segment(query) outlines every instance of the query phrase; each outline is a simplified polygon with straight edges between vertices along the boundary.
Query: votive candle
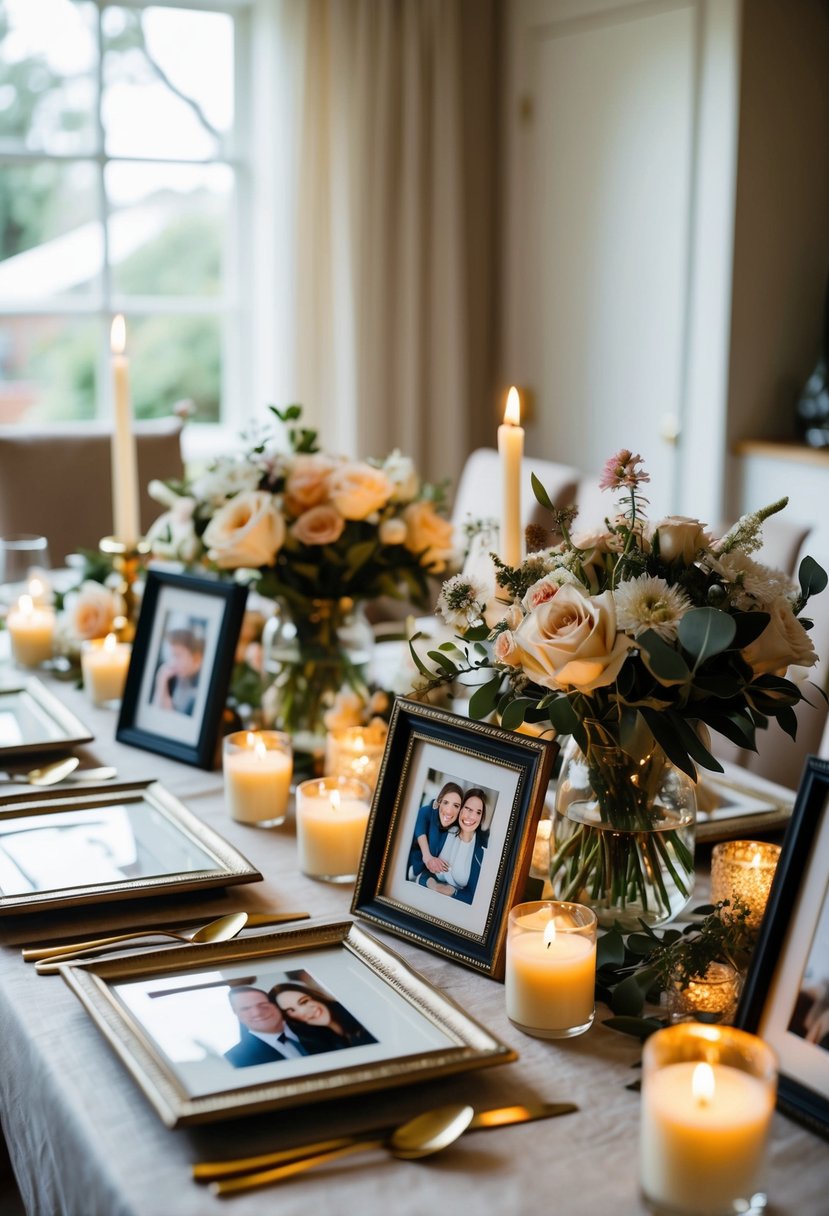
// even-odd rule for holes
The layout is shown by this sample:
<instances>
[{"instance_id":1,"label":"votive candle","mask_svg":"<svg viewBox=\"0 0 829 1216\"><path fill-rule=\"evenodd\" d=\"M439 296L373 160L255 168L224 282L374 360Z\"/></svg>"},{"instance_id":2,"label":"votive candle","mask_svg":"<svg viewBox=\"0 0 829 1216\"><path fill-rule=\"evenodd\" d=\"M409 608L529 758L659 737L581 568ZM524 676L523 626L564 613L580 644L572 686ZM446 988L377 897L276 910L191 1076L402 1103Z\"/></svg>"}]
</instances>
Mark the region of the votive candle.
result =
<instances>
[{"instance_id":1,"label":"votive candle","mask_svg":"<svg viewBox=\"0 0 829 1216\"><path fill-rule=\"evenodd\" d=\"M596 943L597 918L592 910L582 905L558 901L538 901L515 906L509 914L506 954L505 992L507 1016L518 1028L532 1036L548 1038L570 1037L583 1033L592 1025L595 1007Z\"/></svg>"},{"instance_id":2,"label":"votive candle","mask_svg":"<svg viewBox=\"0 0 829 1216\"><path fill-rule=\"evenodd\" d=\"M727 841L716 845L712 851L711 874L711 896L713 904L728 899L732 904L737 898L749 908L747 923L753 928L758 928L763 917L780 854L780 846L761 841Z\"/></svg>"},{"instance_id":3,"label":"votive candle","mask_svg":"<svg viewBox=\"0 0 829 1216\"><path fill-rule=\"evenodd\" d=\"M131 645L118 641L114 633L110 633L103 639L94 639L84 642L81 651L81 664L84 688L87 694L97 707L121 701L131 657Z\"/></svg>"},{"instance_id":4,"label":"votive candle","mask_svg":"<svg viewBox=\"0 0 829 1216\"><path fill-rule=\"evenodd\" d=\"M365 782L372 793L375 788L385 748L388 731L385 722L380 721L364 726L349 726L329 730L326 742L325 775L354 777Z\"/></svg>"},{"instance_id":5,"label":"votive candle","mask_svg":"<svg viewBox=\"0 0 829 1216\"><path fill-rule=\"evenodd\" d=\"M310 877L340 883L354 881L358 872L369 814L370 791L365 783L356 779L339 776L329 776L303 782L297 787L296 800L297 843L300 869Z\"/></svg>"},{"instance_id":6,"label":"votive candle","mask_svg":"<svg viewBox=\"0 0 829 1216\"><path fill-rule=\"evenodd\" d=\"M280 826L286 818L293 767L292 745L290 736L281 731L235 731L225 737L223 745L223 764L226 801L231 817L238 822L263 828Z\"/></svg>"},{"instance_id":7,"label":"votive candle","mask_svg":"<svg viewBox=\"0 0 829 1216\"><path fill-rule=\"evenodd\" d=\"M22 595L15 606L10 611L7 618L7 626L9 633L13 658L19 665L29 668L35 668L51 659L53 654L56 619L54 609L44 604L36 605L30 595Z\"/></svg>"}]
</instances>

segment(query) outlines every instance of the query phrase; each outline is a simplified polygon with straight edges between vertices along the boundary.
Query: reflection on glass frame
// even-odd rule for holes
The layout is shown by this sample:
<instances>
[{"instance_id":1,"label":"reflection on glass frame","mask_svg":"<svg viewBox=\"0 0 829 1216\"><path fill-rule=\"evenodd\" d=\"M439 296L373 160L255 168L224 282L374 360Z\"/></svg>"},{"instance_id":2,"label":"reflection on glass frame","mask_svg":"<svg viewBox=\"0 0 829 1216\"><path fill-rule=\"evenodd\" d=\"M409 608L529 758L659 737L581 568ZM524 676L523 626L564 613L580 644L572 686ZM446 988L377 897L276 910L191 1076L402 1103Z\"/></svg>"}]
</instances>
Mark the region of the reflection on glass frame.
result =
<instances>
[{"instance_id":1,"label":"reflection on glass frame","mask_svg":"<svg viewBox=\"0 0 829 1216\"><path fill-rule=\"evenodd\" d=\"M757 947L753 955L735 1024L764 1038L776 1050L780 1063L778 1101L781 1108L825 1135L829 1135L829 762L809 757L798 793L771 889Z\"/></svg>"},{"instance_id":2,"label":"reflection on glass frame","mask_svg":"<svg viewBox=\"0 0 829 1216\"><path fill-rule=\"evenodd\" d=\"M247 593L246 588L236 583L150 570L147 577L116 735L117 740L211 770L215 765L217 739Z\"/></svg>"},{"instance_id":3,"label":"reflection on glass frame","mask_svg":"<svg viewBox=\"0 0 829 1216\"><path fill-rule=\"evenodd\" d=\"M517 1056L398 957L349 921L294 929L246 939L63 966L60 971L166 1124L172 1127L331 1099L511 1061ZM288 1046L277 1038L287 1030Z\"/></svg>"},{"instance_id":4,"label":"reflection on glass frame","mask_svg":"<svg viewBox=\"0 0 829 1216\"><path fill-rule=\"evenodd\" d=\"M0 914L19 914L128 898L153 896L262 880L261 874L238 851L200 821L158 783L131 783L72 793L54 791L19 794L0 800Z\"/></svg>"},{"instance_id":5,"label":"reflection on glass frame","mask_svg":"<svg viewBox=\"0 0 829 1216\"><path fill-rule=\"evenodd\" d=\"M752 773L742 770L738 781L732 781L730 777L706 772L697 787L697 814L696 837L699 842L708 843L748 837L753 834L776 831L785 827L791 816L795 796L787 798L768 791L762 783L752 784Z\"/></svg>"},{"instance_id":6,"label":"reflection on glass frame","mask_svg":"<svg viewBox=\"0 0 829 1216\"><path fill-rule=\"evenodd\" d=\"M411 701L398 700L393 710L387 742L373 803L351 911L382 927L494 977L502 977L507 913L524 895L537 827L557 746L548 741L477 722Z\"/></svg>"},{"instance_id":7,"label":"reflection on glass frame","mask_svg":"<svg viewBox=\"0 0 829 1216\"><path fill-rule=\"evenodd\" d=\"M93 736L86 726L59 701L42 683L37 677L28 677L13 687L0 689L0 754L4 761L13 755L26 755L58 750L65 751L92 740Z\"/></svg>"}]
</instances>

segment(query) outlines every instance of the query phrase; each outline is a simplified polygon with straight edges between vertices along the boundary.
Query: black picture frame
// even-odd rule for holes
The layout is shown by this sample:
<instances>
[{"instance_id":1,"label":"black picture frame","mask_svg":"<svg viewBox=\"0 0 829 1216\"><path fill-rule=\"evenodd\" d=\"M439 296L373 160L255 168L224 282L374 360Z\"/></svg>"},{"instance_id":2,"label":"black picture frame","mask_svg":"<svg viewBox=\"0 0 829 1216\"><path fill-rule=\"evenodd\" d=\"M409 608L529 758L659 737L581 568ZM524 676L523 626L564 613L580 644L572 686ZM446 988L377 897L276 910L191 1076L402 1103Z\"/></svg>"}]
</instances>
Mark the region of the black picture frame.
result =
<instances>
[{"instance_id":1,"label":"black picture frame","mask_svg":"<svg viewBox=\"0 0 829 1216\"><path fill-rule=\"evenodd\" d=\"M776 1052L780 1061L778 1107L822 1135L829 1137L829 878L829 761L808 757L784 840L767 906L734 1024L761 1036ZM807 1036L820 1035L814 1042Z\"/></svg>"},{"instance_id":2,"label":"black picture frame","mask_svg":"<svg viewBox=\"0 0 829 1216\"><path fill-rule=\"evenodd\" d=\"M557 745L549 740L513 732L407 699L398 699L393 707L387 743L373 800L351 913L388 931L499 980L503 977L507 913L524 896L537 830ZM474 833L471 871L465 888L441 893L417 857L417 827L436 805L448 783L456 783L466 795L475 787L485 792L484 809L481 825L488 830Z\"/></svg>"},{"instance_id":3,"label":"black picture frame","mask_svg":"<svg viewBox=\"0 0 829 1216\"><path fill-rule=\"evenodd\" d=\"M116 740L209 770L215 766L217 741L248 589L240 584L186 574L151 569L147 575L116 733ZM170 666L164 651L196 654L201 647L201 660L196 672L167 675Z\"/></svg>"}]
</instances>

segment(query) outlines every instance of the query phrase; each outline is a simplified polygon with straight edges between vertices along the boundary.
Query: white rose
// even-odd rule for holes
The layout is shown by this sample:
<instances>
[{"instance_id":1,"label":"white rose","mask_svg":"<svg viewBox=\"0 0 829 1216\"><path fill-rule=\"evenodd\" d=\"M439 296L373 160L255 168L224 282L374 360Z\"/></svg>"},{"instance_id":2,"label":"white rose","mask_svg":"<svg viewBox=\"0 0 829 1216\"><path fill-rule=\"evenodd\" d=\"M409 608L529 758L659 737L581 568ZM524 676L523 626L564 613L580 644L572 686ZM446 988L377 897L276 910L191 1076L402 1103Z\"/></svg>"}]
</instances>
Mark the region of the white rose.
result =
<instances>
[{"instance_id":1,"label":"white rose","mask_svg":"<svg viewBox=\"0 0 829 1216\"><path fill-rule=\"evenodd\" d=\"M401 454L396 448L386 459L383 466L383 470L393 484L394 488L392 499L395 503L409 502L415 498L420 488L419 478L413 462L410 458Z\"/></svg>"},{"instance_id":2,"label":"white rose","mask_svg":"<svg viewBox=\"0 0 829 1216\"><path fill-rule=\"evenodd\" d=\"M409 504L403 511L403 517L407 530L405 545L411 552L421 555L421 564L434 573L440 573L454 556L454 532L451 522L438 515L430 502L424 500Z\"/></svg>"},{"instance_id":3,"label":"white rose","mask_svg":"<svg viewBox=\"0 0 829 1216\"><path fill-rule=\"evenodd\" d=\"M154 521L147 533L146 540L151 553L159 557L181 561L189 563L195 560L200 548L200 542L194 527L193 517L196 504L194 499L189 497L177 497L170 510L164 513Z\"/></svg>"},{"instance_id":4,"label":"white rose","mask_svg":"<svg viewBox=\"0 0 829 1216\"><path fill-rule=\"evenodd\" d=\"M312 507L301 514L291 527L291 535L301 543L308 545L323 545L335 543L341 536L346 526L343 518L333 506L325 504Z\"/></svg>"},{"instance_id":5,"label":"white rose","mask_svg":"<svg viewBox=\"0 0 829 1216\"><path fill-rule=\"evenodd\" d=\"M752 668L755 675L771 673L784 674L788 666L811 667L817 662L817 656L811 638L795 615L788 600L784 597L780 597L768 607L770 619L762 634L742 651L742 655Z\"/></svg>"},{"instance_id":6,"label":"white rose","mask_svg":"<svg viewBox=\"0 0 829 1216\"><path fill-rule=\"evenodd\" d=\"M651 543L655 546L658 535L658 550L661 559L668 563L680 561L685 565L691 565L701 552L710 547L713 539L699 520L673 514L662 520L653 527L651 534Z\"/></svg>"},{"instance_id":7,"label":"white rose","mask_svg":"<svg viewBox=\"0 0 829 1216\"><path fill-rule=\"evenodd\" d=\"M112 631L115 619L123 613L123 602L120 596L98 582L86 580L78 589L67 594L64 604L64 620L68 634L73 638L83 640L94 639L104 637Z\"/></svg>"},{"instance_id":8,"label":"white rose","mask_svg":"<svg viewBox=\"0 0 829 1216\"><path fill-rule=\"evenodd\" d=\"M380 542L385 545L401 545L405 543L407 535L407 528L405 522L397 517L381 521L378 534Z\"/></svg>"},{"instance_id":9,"label":"white rose","mask_svg":"<svg viewBox=\"0 0 829 1216\"><path fill-rule=\"evenodd\" d=\"M527 616L514 634L521 656L521 666L535 682L552 689L574 687L585 693L612 683L617 677L632 644L629 638L617 632L615 606L611 592L592 597L585 595L577 586L565 586L555 596Z\"/></svg>"},{"instance_id":10,"label":"white rose","mask_svg":"<svg viewBox=\"0 0 829 1216\"><path fill-rule=\"evenodd\" d=\"M393 484L383 471L362 462L353 461L340 465L331 475L329 490L331 501L346 520L363 520L386 505L392 496Z\"/></svg>"},{"instance_id":11,"label":"white rose","mask_svg":"<svg viewBox=\"0 0 829 1216\"><path fill-rule=\"evenodd\" d=\"M211 560L224 569L243 567L255 568L273 564L277 552L285 540L285 521L276 508L272 495L264 491L247 491L236 496L216 513L205 530L203 540Z\"/></svg>"},{"instance_id":12,"label":"white rose","mask_svg":"<svg viewBox=\"0 0 829 1216\"><path fill-rule=\"evenodd\" d=\"M255 465L234 457L219 458L213 467L192 482L191 491L195 498L213 507L220 507L235 495L254 491L260 483L261 472Z\"/></svg>"}]
</instances>

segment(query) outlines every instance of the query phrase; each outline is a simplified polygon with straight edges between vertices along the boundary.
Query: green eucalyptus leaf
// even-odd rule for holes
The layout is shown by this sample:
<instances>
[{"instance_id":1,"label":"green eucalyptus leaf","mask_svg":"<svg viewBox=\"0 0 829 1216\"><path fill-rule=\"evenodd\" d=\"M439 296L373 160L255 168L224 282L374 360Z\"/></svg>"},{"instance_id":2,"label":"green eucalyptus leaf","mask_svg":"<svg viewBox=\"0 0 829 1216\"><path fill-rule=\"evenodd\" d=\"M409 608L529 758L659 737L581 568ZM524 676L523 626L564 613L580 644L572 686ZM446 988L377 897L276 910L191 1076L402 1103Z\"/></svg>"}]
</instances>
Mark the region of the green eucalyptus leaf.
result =
<instances>
[{"instance_id":1,"label":"green eucalyptus leaf","mask_svg":"<svg viewBox=\"0 0 829 1216\"><path fill-rule=\"evenodd\" d=\"M678 630L680 642L683 648L693 656L697 664L701 664L711 657L721 653L731 647L736 631L736 627L733 617L719 609L708 607L690 609L680 620Z\"/></svg>"},{"instance_id":2,"label":"green eucalyptus leaf","mask_svg":"<svg viewBox=\"0 0 829 1216\"><path fill-rule=\"evenodd\" d=\"M645 667L662 685L682 684L690 679L691 673L682 655L665 641L654 630L648 629L636 638Z\"/></svg>"},{"instance_id":3,"label":"green eucalyptus leaf","mask_svg":"<svg viewBox=\"0 0 829 1216\"><path fill-rule=\"evenodd\" d=\"M531 483L534 495L539 504L554 513L555 508L546 489L535 473L531 473Z\"/></svg>"},{"instance_id":4,"label":"green eucalyptus leaf","mask_svg":"<svg viewBox=\"0 0 829 1216\"><path fill-rule=\"evenodd\" d=\"M643 706L639 711L645 720L655 739L672 762L694 780L698 779L696 769L676 729L677 716L664 711L660 712Z\"/></svg>"},{"instance_id":5,"label":"green eucalyptus leaf","mask_svg":"<svg viewBox=\"0 0 829 1216\"><path fill-rule=\"evenodd\" d=\"M644 1040L657 1030L662 1029L664 1024L661 1020L653 1017L643 1017L620 1015L603 1020L602 1025L606 1027ZM628 1088L638 1087L641 1083L634 1082Z\"/></svg>"},{"instance_id":6,"label":"green eucalyptus leaf","mask_svg":"<svg viewBox=\"0 0 829 1216\"><path fill-rule=\"evenodd\" d=\"M501 724L504 729L515 730L524 722L527 710L534 706L534 702L527 699L516 699L511 701L501 715Z\"/></svg>"},{"instance_id":7,"label":"green eucalyptus leaf","mask_svg":"<svg viewBox=\"0 0 829 1216\"><path fill-rule=\"evenodd\" d=\"M498 700L501 678L500 673L486 684L477 688L470 698L469 703L469 716L474 719L479 720L487 717L494 712Z\"/></svg>"},{"instance_id":8,"label":"green eucalyptus leaf","mask_svg":"<svg viewBox=\"0 0 829 1216\"><path fill-rule=\"evenodd\" d=\"M438 666L448 674L455 675L457 672L456 666L450 658L439 650L431 650L427 652L428 657Z\"/></svg>"},{"instance_id":9,"label":"green eucalyptus leaf","mask_svg":"<svg viewBox=\"0 0 829 1216\"><path fill-rule=\"evenodd\" d=\"M643 984L639 972L622 980L614 990L610 1007L615 1014L633 1016L640 1014L645 1002L645 997L647 989L652 981L652 977L648 978L647 983Z\"/></svg>"},{"instance_id":10,"label":"green eucalyptus leaf","mask_svg":"<svg viewBox=\"0 0 829 1216\"><path fill-rule=\"evenodd\" d=\"M759 637L766 627L770 619L770 613L755 611L757 612L741 612L735 620L736 632L732 648L740 650L744 649Z\"/></svg>"},{"instance_id":11,"label":"green eucalyptus leaf","mask_svg":"<svg viewBox=\"0 0 829 1216\"><path fill-rule=\"evenodd\" d=\"M651 954L654 949L654 938L647 934L631 933L627 939L627 949L635 956L643 957Z\"/></svg>"},{"instance_id":12,"label":"green eucalyptus leaf","mask_svg":"<svg viewBox=\"0 0 829 1216\"><path fill-rule=\"evenodd\" d=\"M796 740L798 724L798 720L795 712L793 708L787 706L780 710L777 716L777 720L782 730L794 740Z\"/></svg>"},{"instance_id":13,"label":"green eucalyptus leaf","mask_svg":"<svg viewBox=\"0 0 829 1216\"><path fill-rule=\"evenodd\" d=\"M548 716L552 726L560 735L573 734L580 726L581 721L567 696L561 695L549 705Z\"/></svg>"},{"instance_id":14,"label":"green eucalyptus leaf","mask_svg":"<svg viewBox=\"0 0 829 1216\"><path fill-rule=\"evenodd\" d=\"M802 559L798 571L798 578L804 603L813 595L822 592L827 586L827 573L812 556L807 555Z\"/></svg>"},{"instance_id":15,"label":"green eucalyptus leaf","mask_svg":"<svg viewBox=\"0 0 829 1216\"><path fill-rule=\"evenodd\" d=\"M614 928L604 933L598 938L597 947L597 969L606 966L620 966L624 960L625 947L624 938L621 932Z\"/></svg>"},{"instance_id":16,"label":"green eucalyptus leaf","mask_svg":"<svg viewBox=\"0 0 829 1216\"><path fill-rule=\"evenodd\" d=\"M409 648L412 659L416 667L420 673L430 679L434 679L434 673L424 663L418 654L414 647L413 642L423 635L417 634L409 642Z\"/></svg>"}]
</instances>

